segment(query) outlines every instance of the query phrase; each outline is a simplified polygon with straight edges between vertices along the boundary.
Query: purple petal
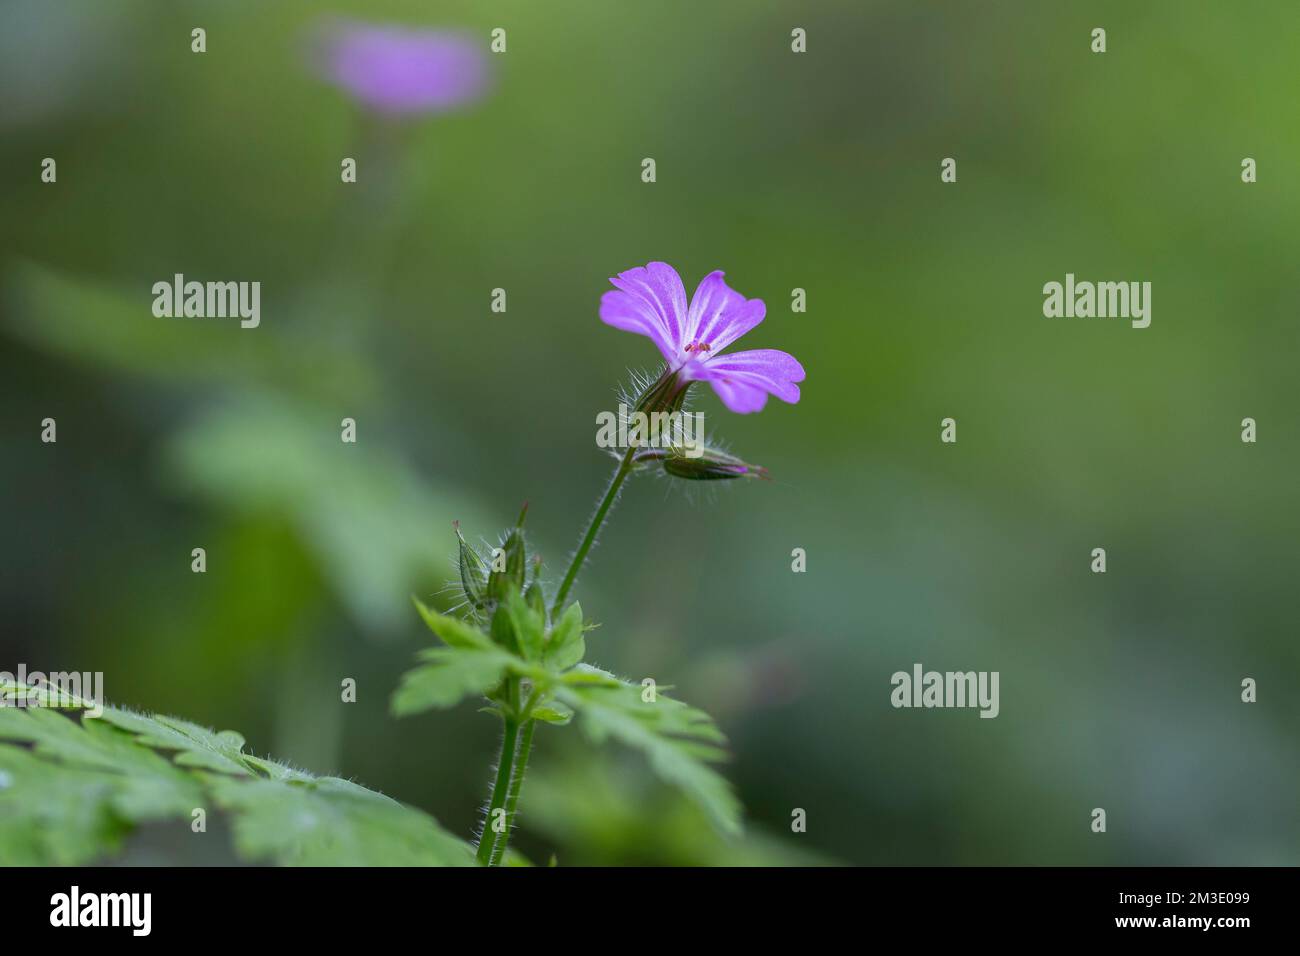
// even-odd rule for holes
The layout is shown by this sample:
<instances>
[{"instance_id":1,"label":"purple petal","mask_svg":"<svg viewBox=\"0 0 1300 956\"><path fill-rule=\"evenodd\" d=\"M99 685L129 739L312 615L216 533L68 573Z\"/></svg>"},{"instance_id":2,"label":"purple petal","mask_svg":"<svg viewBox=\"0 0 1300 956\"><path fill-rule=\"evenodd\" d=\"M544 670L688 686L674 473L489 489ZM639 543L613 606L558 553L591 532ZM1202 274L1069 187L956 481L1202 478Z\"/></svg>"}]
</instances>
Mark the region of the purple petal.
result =
<instances>
[{"instance_id":1,"label":"purple petal","mask_svg":"<svg viewBox=\"0 0 1300 956\"><path fill-rule=\"evenodd\" d=\"M689 363L685 371L690 378L709 382L725 405L731 410L740 414L759 411L764 407L769 393L789 403L797 403L800 399L800 389L795 383L805 379L805 370L793 356L780 350L760 349L725 355L703 361Z\"/></svg>"},{"instance_id":2,"label":"purple petal","mask_svg":"<svg viewBox=\"0 0 1300 956\"><path fill-rule=\"evenodd\" d=\"M489 83L488 56L481 41L458 33L375 25L343 19L322 30L318 70L324 78L347 91L360 102L383 113L406 114L444 111L481 97Z\"/></svg>"},{"instance_id":3,"label":"purple petal","mask_svg":"<svg viewBox=\"0 0 1300 956\"><path fill-rule=\"evenodd\" d=\"M726 285L723 271L713 271L701 281L691 301L685 329L684 344L697 353L706 357L716 354L761 322L765 316L765 303L758 299L749 300Z\"/></svg>"},{"instance_id":4,"label":"purple petal","mask_svg":"<svg viewBox=\"0 0 1300 956\"><path fill-rule=\"evenodd\" d=\"M652 262L645 266L626 271L609 280L619 291L605 293L601 299L600 319L612 327L645 335L651 338L669 363L674 364L678 361L682 343L682 331L687 312L685 290L680 278L672 267L662 262Z\"/></svg>"}]
</instances>

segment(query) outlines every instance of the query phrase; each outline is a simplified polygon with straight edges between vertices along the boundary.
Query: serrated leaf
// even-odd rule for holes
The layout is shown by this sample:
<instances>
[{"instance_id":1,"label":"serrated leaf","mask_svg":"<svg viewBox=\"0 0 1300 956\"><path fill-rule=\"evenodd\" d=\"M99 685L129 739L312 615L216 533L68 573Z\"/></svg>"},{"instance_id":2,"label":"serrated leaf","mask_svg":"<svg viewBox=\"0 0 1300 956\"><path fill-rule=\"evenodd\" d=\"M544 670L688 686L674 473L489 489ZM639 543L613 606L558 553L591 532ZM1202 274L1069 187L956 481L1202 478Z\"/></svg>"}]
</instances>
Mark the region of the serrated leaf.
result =
<instances>
[{"instance_id":1,"label":"serrated leaf","mask_svg":"<svg viewBox=\"0 0 1300 956\"><path fill-rule=\"evenodd\" d=\"M16 710L0 708L0 739L30 743L34 755L45 760L90 771L101 771L108 775L104 782L103 800L123 821L136 822L188 815L192 809L203 804L202 792L196 780L162 756L142 746L129 734L91 717L80 721L47 709Z\"/></svg>"},{"instance_id":2,"label":"serrated leaf","mask_svg":"<svg viewBox=\"0 0 1300 956\"><path fill-rule=\"evenodd\" d=\"M242 752L245 742L243 736L231 731L215 732L184 720L162 716L153 717L111 707L105 709L101 719L138 736L142 744L164 750L177 751L175 762L182 765L197 767L229 774L248 775L251 771Z\"/></svg>"},{"instance_id":3,"label":"serrated leaf","mask_svg":"<svg viewBox=\"0 0 1300 956\"><path fill-rule=\"evenodd\" d=\"M245 754L244 760L250 767L266 776L276 780L310 779L312 775L275 761Z\"/></svg>"},{"instance_id":4,"label":"serrated leaf","mask_svg":"<svg viewBox=\"0 0 1300 956\"><path fill-rule=\"evenodd\" d=\"M150 820L189 819L195 808L224 809L230 816L238 853L246 859L317 865L473 865L473 852L468 843L448 834L428 815L343 779L317 777L272 761L242 754L243 738L232 732L215 733L179 719L106 708L103 719L42 709L0 708L0 865L73 865L100 860L118 851L135 824ZM235 761L247 767L237 774L228 769Z\"/></svg>"},{"instance_id":5,"label":"serrated leaf","mask_svg":"<svg viewBox=\"0 0 1300 956\"><path fill-rule=\"evenodd\" d=\"M569 606L559 621L552 630L543 655L544 664L555 670L563 671L581 662L586 652L585 646L582 610L577 602Z\"/></svg>"},{"instance_id":6,"label":"serrated leaf","mask_svg":"<svg viewBox=\"0 0 1300 956\"><path fill-rule=\"evenodd\" d=\"M465 621L433 611L413 595L412 599L420 615L430 630L448 646L466 648L489 648L492 643L490 638L475 626Z\"/></svg>"},{"instance_id":7,"label":"serrated leaf","mask_svg":"<svg viewBox=\"0 0 1300 956\"><path fill-rule=\"evenodd\" d=\"M679 788L703 808L717 828L728 835L740 832L741 806L727 780L707 765L727 757L721 746L726 740L707 713L658 693L654 702L642 701L642 688L594 668L586 668L584 682L569 682L558 692L561 699L576 711L587 735L596 743L612 738L645 752L653 770L665 781ZM605 680L591 680L602 674Z\"/></svg>"},{"instance_id":8,"label":"serrated leaf","mask_svg":"<svg viewBox=\"0 0 1300 956\"><path fill-rule=\"evenodd\" d=\"M0 746L0 866L71 866L92 862L119 851L132 826L113 806L114 781L102 771L65 766L39 758L33 752L10 745Z\"/></svg>"},{"instance_id":9,"label":"serrated leaf","mask_svg":"<svg viewBox=\"0 0 1300 956\"><path fill-rule=\"evenodd\" d=\"M273 780L240 781L229 777L212 779L211 787L217 806L232 813L235 845L241 855L252 860L270 860L281 865L321 866L346 860L348 865L365 866L476 865L470 845L443 831L430 817L385 796L335 777L312 778L292 786Z\"/></svg>"},{"instance_id":10,"label":"serrated leaf","mask_svg":"<svg viewBox=\"0 0 1300 956\"><path fill-rule=\"evenodd\" d=\"M432 709L453 707L466 697L485 694L500 683L511 663L511 657L498 649L435 648L423 652L420 657L427 662L405 673L391 699L391 710L395 716L404 716Z\"/></svg>"},{"instance_id":11,"label":"serrated leaf","mask_svg":"<svg viewBox=\"0 0 1300 956\"><path fill-rule=\"evenodd\" d=\"M90 862L118 850L135 823L184 817L206 802L201 786L193 776L152 750L140 746L131 735L90 717L81 722L74 716L42 708L21 709L0 707L0 740L21 742L31 749L0 744L0 863L7 865L72 865Z\"/></svg>"}]
</instances>

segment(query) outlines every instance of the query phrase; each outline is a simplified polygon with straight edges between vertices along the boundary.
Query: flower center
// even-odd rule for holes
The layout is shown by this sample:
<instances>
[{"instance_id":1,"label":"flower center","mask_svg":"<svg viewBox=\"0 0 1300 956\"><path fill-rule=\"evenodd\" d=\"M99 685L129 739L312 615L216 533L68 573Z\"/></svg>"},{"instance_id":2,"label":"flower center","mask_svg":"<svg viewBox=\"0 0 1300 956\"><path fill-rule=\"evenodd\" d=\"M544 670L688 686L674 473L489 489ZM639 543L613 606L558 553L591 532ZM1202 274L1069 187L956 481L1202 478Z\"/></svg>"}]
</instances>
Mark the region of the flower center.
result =
<instances>
[{"instance_id":1,"label":"flower center","mask_svg":"<svg viewBox=\"0 0 1300 956\"><path fill-rule=\"evenodd\" d=\"M706 342L695 342L685 346L684 350L688 353L704 353L710 351L711 345Z\"/></svg>"}]
</instances>

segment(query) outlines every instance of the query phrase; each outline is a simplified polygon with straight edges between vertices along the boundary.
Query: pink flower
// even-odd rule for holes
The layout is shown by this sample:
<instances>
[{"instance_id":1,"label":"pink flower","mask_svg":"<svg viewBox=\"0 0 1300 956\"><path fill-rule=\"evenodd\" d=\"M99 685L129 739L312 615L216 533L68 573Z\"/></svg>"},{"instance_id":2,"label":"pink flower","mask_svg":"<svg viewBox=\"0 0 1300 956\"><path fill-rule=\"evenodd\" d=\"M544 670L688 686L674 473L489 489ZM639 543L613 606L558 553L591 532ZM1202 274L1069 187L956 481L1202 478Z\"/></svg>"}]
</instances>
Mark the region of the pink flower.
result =
<instances>
[{"instance_id":1,"label":"pink flower","mask_svg":"<svg viewBox=\"0 0 1300 956\"><path fill-rule=\"evenodd\" d=\"M490 82L488 56L481 41L460 33L373 24L350 20L337 20L329 22L318 34L317 69L324 78L347 91L361 103L383 114L400 115L440 113L482 98Z\"/></svg>"},{"instance_id":2,"label":"pink flower","mask_svg":"<svg viewBox=\"0 0 1300 956\"><path fill-rule=\"evenodd\" d=\"M737 414L761 411L770 393L791 404L801 399L797 383L805 379L805 370L794 357L780 350L764 349L718 354L765 318L765 305L761 299L747 299L727 286L720 271L711 272L702 280L688 306L684 286L677 272L664 262L655 262L626 271L610 280L617 290L604 293L599 312L601 320L612 327L648 336L659 349L670 369L679 371L684 381L708 381L726 406Z\"/></svg>"}]
</instances>

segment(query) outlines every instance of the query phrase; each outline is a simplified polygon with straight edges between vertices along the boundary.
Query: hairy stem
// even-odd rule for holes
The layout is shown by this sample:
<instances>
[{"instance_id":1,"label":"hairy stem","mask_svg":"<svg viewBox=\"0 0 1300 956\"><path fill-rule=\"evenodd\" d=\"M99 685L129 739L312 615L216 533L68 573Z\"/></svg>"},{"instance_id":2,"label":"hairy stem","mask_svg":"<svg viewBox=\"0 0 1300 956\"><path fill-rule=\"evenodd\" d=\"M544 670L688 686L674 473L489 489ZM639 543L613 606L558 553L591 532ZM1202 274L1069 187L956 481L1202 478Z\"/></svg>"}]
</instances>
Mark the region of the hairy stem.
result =
<instances>
[{"instance_id":1,"label":"hairy stem","mask_svg":"<svg viewBox=\"0 0 1300 956\"><path fill-rule=\"evenodd\" d=\"M504 717L504 731L495 781L477 852L477 860L482 865L491 865L499 837L504 852L504 845L508 840L508 820L506 830L499 835L494 829L495 811L499 808L505 809L513 771L519 727L519 720L513 713Z\"/></svg>"},{"instance_id":2,"label":"hairy stem","mask_svg":"<svg viewBox=\"0 0 1300 956\"><path fill-rule=\"evenodd\" d=\"M594 543L599 530L609 513L617 497L621 487L632 469L634 455L637 449L634 445L628 449L614 473L604 495L593 516L558 590L552 608L551 617L556 619L580 569Z\"/></svg>"},{"instance_id":3,"label":"hairy stem","mask_svg":"<svg viewBox=\"0 0 1300 956\"><path fill-rule=\"evenodd\" d=\"M634 441L628 448L616 469L598 506L589 523L578 548L562 581L553 604L551 614L552 620L557 617L582 565L593 545L600 529L616 500L622 485L636 463L637 445ZM681 409L689 382L683 383L678 371L666 366L660 376L641 393L635 404L636 411L674 411Z\"/></svg>"},{"instance_id":4,"label":"hairy stem","mask_svg":"<svg viewBox=\"0 0 1300 956\"><path fill-rule=\"evenodd\" d=\"M499 865L503 860L519 802L522 785L530 755L536 719L526 718L522 725L522 731L505 806L506 811L505 828L493 851L493 865Z\"/></svg>"}]
</instances>

